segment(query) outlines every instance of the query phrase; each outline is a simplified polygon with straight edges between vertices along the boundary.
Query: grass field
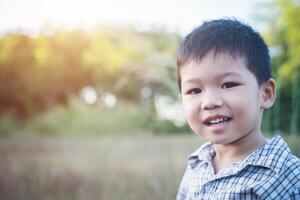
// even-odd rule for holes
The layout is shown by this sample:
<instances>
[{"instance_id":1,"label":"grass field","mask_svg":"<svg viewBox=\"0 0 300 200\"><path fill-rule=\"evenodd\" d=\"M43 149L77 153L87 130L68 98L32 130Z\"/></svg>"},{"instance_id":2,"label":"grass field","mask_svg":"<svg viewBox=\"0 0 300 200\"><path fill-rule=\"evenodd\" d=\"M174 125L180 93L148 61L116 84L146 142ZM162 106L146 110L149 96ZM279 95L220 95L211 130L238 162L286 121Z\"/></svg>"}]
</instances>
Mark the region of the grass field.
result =
<instances>
[{"instance_id":1,"label":"grass field","mask_svg":"<svg viewBox=\"0 0 300 200\"><path fill-rule=\"evenodd\" d=\"M130 136L123 135L119 136L79 136L41 137L35 136L4 138L0 139L0 199L7 200L117 200L166 200L175 199L176 193L185 168L187 156L204 142L194 135L155 135L147 134L139 135L135 134ZM285 140L290 144L294 153L298 156L300 155L299 140L297 136L286 136Z\"/></svg>"},{"instance_id":2,"label":"grass field","mask_svg":"<svg viewBox=\"0 0 300 200\"><path fill-rule=\"evenodd\" d=\"M0 199L11 200L55 200L59 199L63 200L72 199L97 200L101 199L106 200L123 199L138 200L163 199L167 200L174 199L186 164L186 156L203 143L195 136L190 135L174 136L169 136L137 135L129 137L123 136L90 137L30 138L5 138L0 140Z\"/></svg>"}]
</instances>

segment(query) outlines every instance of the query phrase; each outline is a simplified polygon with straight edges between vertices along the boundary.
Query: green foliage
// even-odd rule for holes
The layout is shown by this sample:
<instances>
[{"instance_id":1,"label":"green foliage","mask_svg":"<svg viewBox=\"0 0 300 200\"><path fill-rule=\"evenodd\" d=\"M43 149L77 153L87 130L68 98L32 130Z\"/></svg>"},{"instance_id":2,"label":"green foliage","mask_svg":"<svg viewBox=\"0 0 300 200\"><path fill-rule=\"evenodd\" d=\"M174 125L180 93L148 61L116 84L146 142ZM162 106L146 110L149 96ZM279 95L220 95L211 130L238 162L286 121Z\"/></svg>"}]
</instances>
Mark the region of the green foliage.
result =
<instances>
[{"instance_id":1,"label":"green foliage","mask_svg":"<svg viewBox=\"0 0 300 200\"><path fill-rule=\"evenodd\" d=\"M273 74L277 82L277 101L274 107L269 111L265 115L266 122L264 126L266 130L273 131L280 130L285 132L298 133L300 132L300 68L300 61L299 57L300 51L300 38L299 34L300 30L300 15L298 14L300 11L300 6L299 1L285 0L275 0L272 9L277 11L269 26L269 31L264 35L270 45L272 50L274 50L272 60Z\"/></svg>"},{"instance_id":2,"label":"green foliage","mask_svg":"<svg viewBox=\"0 0 300 200\"><path fill-rule=\"evenodd\" d=\"M67 106L58 106L53 108L47 112L37 116L32 119L28 124L27 128L32 131L41 134L102 134L107 134L115 132L121 132L125 130L127 132L133 131L141 124L144 119L144 114L138 111L136 107L129 105L123 106L119 106L112 108L101 106L99 107L86 105L82 102L77 101Z\"/></svg>"},{"instance_id":3,"label":"green foliage","mask_svg":"<svg viewBox=\"0 0 300 200\"><path fill-rule=\"evenodd\" d=\"M156 134L184 134L188 133L192 134L192 132L187 123L182 125L183 124L178 125L174 123L174 122L170 120L166 120L158 119L157 117L153 116L150 119L149 117L148 123L145 124L145 128Z\"/></svg>"},{"instance_id":4,"label":"green foliage","mask_svg":"<svg viewBox=\"0 0 300 200\"><path fill-rule=\"evenodd\" d=\"M131 103L120 103L116 106L112 108L107 107L103 105L92 105L94 106L87 105L79 100L74 100L69 106L58 106L53 108L47 112L39 114L28 121L25 128L22 128L25 133L36 135L104 135L115 134L119 135L130 134L135 134L141 132L141 131L161 134L162 133L178 133L189 132L188 126L180 127L176 126L172 121L166 120L159 120L151 110L143 108Z\"/></svg>"},{"instance_id":5,"label":"green foliage","mask_svg":"<svg viewBox=\"0 0 300 200\"><path fill-rule=\"evenodd\" d=\"M80 29L69 31L62 29L56 31L50 35L45 35L41 34L34 37L16 33L4 35L0 39L0 109L1 113L8 111L12 113L18 118L27 119L41 112L49 109L58 105L67 105L69 101L70 96L77 96L83 87L90 85L97 87L104 91L111 91L120 98L129 101L137 103L139 102L141 88L147 86L155 90L161 90L168 91L168 87L164 87L164 77L158 75L158 68L163 68L175 64L169 61L173 59L178 41L178 35L174 33L170 33L163 30L157 30L141 32L128 28L101 27L95 31L87 32Z\"/></svg>"},{"instance_id":6,"label":"green foliage","mask_svg":"<svg viewBox=\"0 0 300 200\"><path fill-rule=\"evenodd\" d=\"M17 126L18 124L16 119L12 116L8 114L6 115L4 115L0 117L0 137L4 137L8 136L16 131L18 127Z\"/></svg>"}]
</instances>

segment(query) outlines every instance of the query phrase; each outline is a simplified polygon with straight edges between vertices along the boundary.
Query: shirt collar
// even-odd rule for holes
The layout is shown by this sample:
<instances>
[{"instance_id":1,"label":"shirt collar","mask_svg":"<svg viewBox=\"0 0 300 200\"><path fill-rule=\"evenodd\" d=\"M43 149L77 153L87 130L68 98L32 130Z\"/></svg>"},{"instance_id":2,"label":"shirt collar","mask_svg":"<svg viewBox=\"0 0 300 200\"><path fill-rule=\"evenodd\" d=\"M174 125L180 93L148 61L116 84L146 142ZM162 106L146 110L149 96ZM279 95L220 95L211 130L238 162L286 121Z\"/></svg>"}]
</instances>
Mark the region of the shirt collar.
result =
<instances>
[{"instance_id":1,"label":"shirt collar","mask_svg":"<svg viewBox=\"0 0 300 200\"><path fill-rule=\"evenodd\" d=\"M263 146L252 153L245 159L241 162L241 164L239 168L242 169L248 165L251 165L265 167L272 169L275 173L279 173L289 155L291 154L291 152L288 146L284 141L281 136L274 136L273 138L268 141L268 143Z\"/></svg>"},{"instance_id":2,"label":"shirt collar","mask_svg":"<svg viewBox=\"0 0 300 200\"><path fill-rule=\"evenodd\" d=\"M197 150L188 157L188 162L190 165L192 169L193 169L201 164L208 163L212 163L212 159L215 153L212 143L208 142L204 144Z\"/></svg>"},{"instance_id":3,"label":"shirt collar","mask_svg":"<svg viewBox=\"0 0 300 200\"><path fill-rule=\"evenodd\" d=\"M260 166L272 169L274 172L278 173L281 169L286 159L291 152L288 146L284 141L281 136L276 136L271 139L262 147L258 149L245 158L244 160L240 162L239 167L235 170L239 171L243 169L248 165ZM209 142L204 144L196 151L189 156L188 162L192 169L205 163L212 164L212 159L215 153L212 143Z\"/></svg>"}]
</instances>

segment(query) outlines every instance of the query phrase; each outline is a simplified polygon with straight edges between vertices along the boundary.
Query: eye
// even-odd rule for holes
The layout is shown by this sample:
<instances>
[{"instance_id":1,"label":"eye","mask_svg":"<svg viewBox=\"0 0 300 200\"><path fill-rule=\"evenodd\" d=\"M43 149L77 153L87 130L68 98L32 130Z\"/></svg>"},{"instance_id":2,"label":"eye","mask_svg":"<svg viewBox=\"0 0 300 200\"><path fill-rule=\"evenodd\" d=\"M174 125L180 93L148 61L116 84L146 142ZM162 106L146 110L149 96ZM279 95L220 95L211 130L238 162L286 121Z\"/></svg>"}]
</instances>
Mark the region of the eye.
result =
<instances>
[{"instance_id":1,"label":"eye","mask_svg":"<svg viewBox=\"0 0 300 200\"><path fill-rule=\"evenodd\" d=\"M187 91L186 94L189 95L194 95L200 93L201 93L201 89L199 88L194 88L192 89Z\"/></svg>"},{"instance_id":2,"label":"eye","mask_svg":"<svg viewBox=\"0 0 300 200\"><path fill-rule=\"evenodd\" d=\"M241 85L239 83L231 82L227 82L223 84L222 87L223 89L235 87Z\"/></svg>"}]
</instances>

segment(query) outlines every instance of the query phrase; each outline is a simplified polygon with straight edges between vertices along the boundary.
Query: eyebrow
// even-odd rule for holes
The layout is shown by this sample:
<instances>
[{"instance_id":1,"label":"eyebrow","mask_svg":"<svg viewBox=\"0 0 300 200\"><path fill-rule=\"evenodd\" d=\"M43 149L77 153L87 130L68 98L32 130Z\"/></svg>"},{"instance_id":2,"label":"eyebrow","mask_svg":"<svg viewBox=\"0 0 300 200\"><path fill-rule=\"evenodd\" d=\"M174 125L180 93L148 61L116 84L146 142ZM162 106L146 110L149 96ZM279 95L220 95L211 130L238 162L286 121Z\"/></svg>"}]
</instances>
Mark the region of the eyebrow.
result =
<instances>
[{"instance_id":1,"label":"eyebrow","mask_svg":"<svg viewBox=\"0 0 300 200\"><path fill-rule=\"evenodd\" d=\"M241 75L235 72L227 72L223 74L222 74L217 77L217 79L221 79L229 76L240 77L241 77ZM197 83L201 80L199 79L189 79L183 82L184 83Z\"/></svg>"},{"instance_id":2,"label":"eyebrow","mask_svg":"<svg viewBox=\"0 0 300 200\"><path fill-rule=\"evenodd\" d=\"M219 78L223 78L229 76L241 77L241 75L235 72L227 72L219 76Z\"/></svg>"},{"instance_id":3,"label":"eyebrow","mask_svg":"<svg viewBox=\"0 0 300 200\"><path fill-rule=\"evenodd\" d=\"M186 84L191 83L198 83L199 81L199 79L189 79L182 82Z\"/></svg>"}]
</instances>

